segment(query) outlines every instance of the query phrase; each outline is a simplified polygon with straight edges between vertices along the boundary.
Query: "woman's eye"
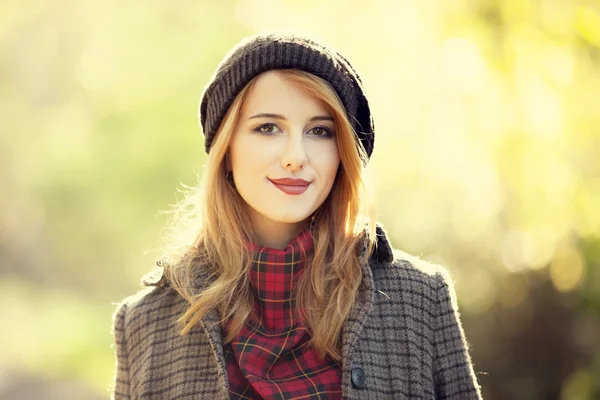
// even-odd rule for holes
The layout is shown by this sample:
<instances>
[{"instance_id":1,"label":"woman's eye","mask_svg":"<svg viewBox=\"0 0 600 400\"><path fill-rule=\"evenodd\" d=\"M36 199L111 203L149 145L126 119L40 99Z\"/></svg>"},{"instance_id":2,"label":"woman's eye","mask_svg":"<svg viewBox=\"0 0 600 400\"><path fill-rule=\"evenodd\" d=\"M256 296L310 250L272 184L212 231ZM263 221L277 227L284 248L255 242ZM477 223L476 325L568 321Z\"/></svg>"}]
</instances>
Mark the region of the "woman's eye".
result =
<instances>
[{"instance_id":1,"label":"woman's eye","mask_svg":"<svg viewBox=\"0 0 600 400\"><path fill-rule=\"evenodd\" d=\"M333 133L327 128L319 126L312 129L311 130L313 135L319 137L329 137L333 136Z\"/></svg>"},{"instance_id":2,"label":"woman's eye","mask_svg":"<svg viewBox=\"0 0 600 400\"><path fill-rule=\"evenodd\" d=\"M270 124L264 124L252 130L259 133L267 134L271 134L276 133L275 130L276 128L277 130L277 126L274 124L268 123Z\"/></svg>"}]
</instances>

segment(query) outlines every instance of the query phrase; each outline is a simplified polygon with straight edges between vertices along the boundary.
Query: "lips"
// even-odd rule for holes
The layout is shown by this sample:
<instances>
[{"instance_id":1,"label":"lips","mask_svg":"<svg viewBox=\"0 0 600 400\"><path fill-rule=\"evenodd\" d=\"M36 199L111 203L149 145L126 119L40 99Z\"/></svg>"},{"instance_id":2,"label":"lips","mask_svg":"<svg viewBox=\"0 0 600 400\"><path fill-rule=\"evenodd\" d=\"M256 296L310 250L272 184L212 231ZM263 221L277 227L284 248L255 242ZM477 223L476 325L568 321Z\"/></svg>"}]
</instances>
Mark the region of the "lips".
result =
<instances>
[{"instance_id":1,"label":"lips","mask_svg":"<svg viewBox=\"0 0 600 400\"><path fill-rule=\"evenodd\" d=\"M269 178L270 181L276 184L286 185L291 186L306 186L310 184L311 182L302 179L296 178L287 178L273 179Z\"/></svg>"},{"instance_id":2,"label":"lips","mask_svg":"<svg viewBox=\"0 0 600 400\"><path fill-rule=\"evenodd\" d=\"M273 185L283 192L290 195L300 195L306 191L311 182L301 179L286 178L274 179L269 179L273 184Z\"/></svg>"}]
</instances>

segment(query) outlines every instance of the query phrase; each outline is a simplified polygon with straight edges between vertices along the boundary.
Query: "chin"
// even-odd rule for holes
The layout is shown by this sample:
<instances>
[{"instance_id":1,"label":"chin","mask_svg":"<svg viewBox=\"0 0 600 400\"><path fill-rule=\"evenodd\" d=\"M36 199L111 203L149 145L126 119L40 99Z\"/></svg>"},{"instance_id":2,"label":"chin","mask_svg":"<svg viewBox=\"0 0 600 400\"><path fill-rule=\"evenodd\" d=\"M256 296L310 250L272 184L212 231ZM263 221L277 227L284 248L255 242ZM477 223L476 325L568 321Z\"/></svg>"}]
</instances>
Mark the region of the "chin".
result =
<instances>
[{"instance_id":1,"label":"chin","mask_svg":"<svg viewBox=\"0 0 600 400\"><path fill-rule=\"evenodd\" d=\"M310 217L311 212L298 212L298 209L293 212L282 214L273 215L265 214L269 219L282 223L286 223L293 224L298 223L304 221Z\"/></svg>"}]
</instances>

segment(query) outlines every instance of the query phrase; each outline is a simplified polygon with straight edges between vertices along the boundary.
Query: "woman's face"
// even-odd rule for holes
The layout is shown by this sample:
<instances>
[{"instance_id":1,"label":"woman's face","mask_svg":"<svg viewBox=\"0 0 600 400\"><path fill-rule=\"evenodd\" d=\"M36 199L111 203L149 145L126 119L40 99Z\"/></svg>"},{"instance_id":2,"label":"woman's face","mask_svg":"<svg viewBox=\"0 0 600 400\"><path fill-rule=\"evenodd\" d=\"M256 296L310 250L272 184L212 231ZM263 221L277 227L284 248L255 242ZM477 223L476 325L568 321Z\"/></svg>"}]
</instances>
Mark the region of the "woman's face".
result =
<instances>
[{"instance_id":1,"label":"woman's face","mask_svg":"<svg viewBox=\"0 0 600 400\"><path fill-rule=\"evenodd\" d=\"M259 76L246 98L241 113L228 153L228 168L232 171L236 188L249 207L250 216L255 229L264 231L266 227L282 224L297 224L305 220L324 202L331 190L340 161L335 136L335 128L332 116L323 103L274 71L268 71Z\"/></svg>"}]
</instances>

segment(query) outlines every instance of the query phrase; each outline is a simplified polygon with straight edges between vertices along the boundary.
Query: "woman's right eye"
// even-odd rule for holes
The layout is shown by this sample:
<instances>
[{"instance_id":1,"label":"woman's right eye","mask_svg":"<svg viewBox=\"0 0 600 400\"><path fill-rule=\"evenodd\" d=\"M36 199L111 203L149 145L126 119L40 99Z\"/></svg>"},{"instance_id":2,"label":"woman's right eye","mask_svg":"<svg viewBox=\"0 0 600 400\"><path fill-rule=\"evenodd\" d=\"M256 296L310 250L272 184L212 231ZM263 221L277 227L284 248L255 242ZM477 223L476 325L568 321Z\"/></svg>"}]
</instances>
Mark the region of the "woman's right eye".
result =
<instances>
[{"instance_id":1,"label":"woman's right eye","mask_svg":"<svg viewBox=\"0 0 600 400\"><path fill-rule=\"evenodd\" d=\"M275 133L274 129L278 129L276 125L271 123L267 123L269 124L263 124L252 130L255 132L268 135Z\"/></svg>"}]
</instances>

